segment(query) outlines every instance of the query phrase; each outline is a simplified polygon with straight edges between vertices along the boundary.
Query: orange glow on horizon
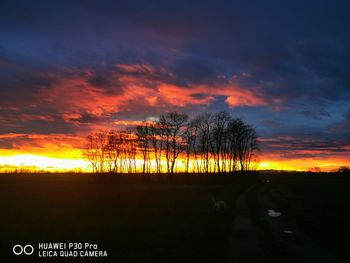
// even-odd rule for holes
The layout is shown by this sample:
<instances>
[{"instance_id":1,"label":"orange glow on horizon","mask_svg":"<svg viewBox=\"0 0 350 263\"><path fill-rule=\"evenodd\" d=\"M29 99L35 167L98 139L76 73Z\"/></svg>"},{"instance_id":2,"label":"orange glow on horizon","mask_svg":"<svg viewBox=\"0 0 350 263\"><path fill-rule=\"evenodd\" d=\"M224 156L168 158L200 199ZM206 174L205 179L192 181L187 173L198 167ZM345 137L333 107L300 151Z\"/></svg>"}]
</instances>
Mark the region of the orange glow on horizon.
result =
<instances>
[{"instance_id":1,"label":"orange glow on horizon","mask_svg":"<svg viewBox=\"0 0 350 263\"><path fill-rule=\"evenodd\" d=\"M90 163L82 157L80 149L71 149L70 151L66 151L50 153L44 153L42 152L34 153L6 150L0 150L0 172L11 172L21 170L33 172L37 171L60 172L76 171L81 172L90 172L92 171ZM312 159L267 159L262 155L257 166L257 170L284 170L307 171L311 168L318 167L323 171L333 171L342 166L349 166L349 160L345 157L321 159L320 160ZM180 158L177 161L177 172L184 172L185 160ZM142 162L141 158L137 158L136 163L137 170L141 171Z\"/></svg>"},{"instance_id":2,"label":"orange glow on horizon","mask_svg":"<svg viewBox=\"0 0 350 263\"><path fill-rule=\"evenodd\" d=\"M78 135L56 134L23 134L10 133L0 135L0 139L13 140L15 146L11 149L0 149L0 172L19 170L20 169L28 171L47 171L58 172L75 171L90 172L92 169L88 161L83 157L81 146L85 144L85 139L83 134ZM312 168L318 167L323 171L333 171L342 166L350 166L350 161L348 154L349 145L343 145L340 151L336 151L332 147L329 151L317 149L310 150L296 149L286 152L279 150L272 152L262 151L259 157L259 163L255 167L259 170L288 170L307 171ZM138 121L119 121L115 120L114 125L119 126L124 126L140 124ZM183 171L185 160L180 157L177 162L178 167L177 171ZM261 138L262 143L274 143L273 139L267 139ZM138 169L142 166L142 161L140 157L136 161ZM150 117L149 122L153 122ZM284 138L291 140L294 138Z\"/></svg>"}]
</instances>

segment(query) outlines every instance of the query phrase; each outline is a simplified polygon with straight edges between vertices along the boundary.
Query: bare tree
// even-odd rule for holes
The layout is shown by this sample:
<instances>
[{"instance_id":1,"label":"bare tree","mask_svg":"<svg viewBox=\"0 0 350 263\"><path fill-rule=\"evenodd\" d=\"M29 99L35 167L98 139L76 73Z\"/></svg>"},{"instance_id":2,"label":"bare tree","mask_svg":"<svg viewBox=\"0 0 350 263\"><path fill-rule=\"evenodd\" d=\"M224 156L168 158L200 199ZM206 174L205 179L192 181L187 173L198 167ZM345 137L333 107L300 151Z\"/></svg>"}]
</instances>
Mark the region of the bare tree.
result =
<instances>
[{"instance_id":1,"label":"bare tree","mask_svg":"<svg viewBox=\"0 0 350 263\"><path fill-rule=\"evenodd\" d=\"M197 134L197 127L194 122L190 122L186 127L182 135L185 148L186 155L185 172L187 173L189 172L189 168L191 153L192 155L195 153L194 149L196 141L195 141Z\"/></svg>"},{"instance_id":2,"label":"bare tree","mask_svg":"<svg viewBox=\"0 0 350 263\"><path fill-rule=\"evenodd\" d=\"M108 134L108 139L106 147L106 151L108 159L109 171L112 172L117 172L118 168L119 160L120 158L121 148L124 142L122 140L120 133L116 131L111 130Z\"/></svg>"},{"instance_id":3,"label":"bare tree","mask_svg":"<svg viewBox=\"0 0 350 263\"><path fill-rule=\"evenodd\" d=\"M220 168L222 168L224 160L225 155L224 152L225 137L228 123L231 119L231 117L228 112L224 111L222 111L213 115L212 120L212 128L210 132L210 138L209 140L214 161L214 171L220 172L224 171Z\"/></svg>"},{"instance_id":4,"label":"bare tree","mask_svg":"<svg viewBox=\"0 0 350 263\"><path fill-rule=\"evenodd\" d=\"M259 150L258 137L254 128L249 125L245 124L242 119L234 119L229 122L227 133L230 152L230 161L234 161L232 163L230 162L233 167L231 165L232 170L235 170L237 166L237 162L239 162L240 169L242 172L250 169L251 162L255 152Z\"/></svg>"},{"instance_id":5,"label":"bare tree","mask_svg":"<svg viewBox=\"0 0 350 263\"><path fill-rule=\"evenodd\" d=\"M147 171L145 170L149 170L149 144L150 128L146 122L144 122L144 125L142 125L136 126L136 135L138 140L138 144L141 150L141 151L143 158L142 172L143 174Z\"/></svg>"},{"instance_id":6,"label":"bare tree","mask_svg":"<svg viewBox=\"0 0 350 263\"><path fill-rule=\"evenodd\" d=\"M98 170L98 157L96 147L95 137L93 135L89 135L86 139L87 141L86 145L83 151L83 156L88 159L88 160L91 164L93 172L97 172Z\"/></svg>"},{"instance_id":7,"label":"bare tree","mask_svg":"<svg viewBox=\"0 0 350 263\"><path fill-rule=\"evenodd\" d=\"M105 172L105 158L106 148L107 136L107 132L103 131L99 132L97 132L87 137L88 142L85 149L84 154L88 159L92 165L93 169L94 172L98 172L102 173Z\"/></svg>"},{"instance_id":8,"label":"bare tree","mask_svg":"<svg viewBox=\"0 0 350 263\"><path fill-rule=\"evenodd\" d=\"M210 171L210 159L211 155L210 150L211 149L210 144L210 139L212 123L212 116L214 116L210 113L204 113L198 116L197 116L195 120L198 124L199 129L198 138L198 143L199 151L202 155L201 160L202 165L201 166L201 170L207 173Z\"/></svg>"},{"instance_id":9,"label":"bare tree","mask_svg":"<svg viewBox=\"0 0 350 263\"><path fill-rule=\"evenodd\" d=\"M93 172L102 172L107 171L116 173L120 172L133 173L137 172L136 160L139 153L143 158L142 169L143 174L152 172L161 173L163 156L166 162L166 172L173 174L177 170L176 165L179 155L185 159L185 170L187 174L192 166L192 172L232 172L238 170L245 171L253 168L259 148L258 136L254 128L239 118L232 118L228 112L223 111L214 114L210 113L205 113L198 115L188 122L189 118L185 113L172 112L161 115L158 121L151 123L146 121L133 129L95 133L87 137L87 142L83 154L91 164Z\"/></svg>"},{"instance_id":10,"label":"bare tree","mask_svg":"<svg viewBox=\"0 0 350 263\"><path fill-rule=\"evenodd\" d=\"M185 149L182 140L183 136L182 135L183 132L189 117L185 114L176 112L169 112L171 113L164 114L160 116L158 124L163 132L161 136L163 140L166 145L166 151L168 172L172 174L174 173L175 163L176 165L176 160L181 152Z\"/></svg>"},{"instance_id":11,"label":"bare tree","mask_svg":"<svg viewBox=\"0 0 350 263\"><path fill-rule=\"evenodd\" d=\"M163 147L163 143L160 136L161 136L161 131L157 125L153 124L150 127L150 135L149 137L152 148L153 146L153 151L155 163L156 165L155 169L157 174L161 173L161 160Z\"/></svg>"}]
</instances>

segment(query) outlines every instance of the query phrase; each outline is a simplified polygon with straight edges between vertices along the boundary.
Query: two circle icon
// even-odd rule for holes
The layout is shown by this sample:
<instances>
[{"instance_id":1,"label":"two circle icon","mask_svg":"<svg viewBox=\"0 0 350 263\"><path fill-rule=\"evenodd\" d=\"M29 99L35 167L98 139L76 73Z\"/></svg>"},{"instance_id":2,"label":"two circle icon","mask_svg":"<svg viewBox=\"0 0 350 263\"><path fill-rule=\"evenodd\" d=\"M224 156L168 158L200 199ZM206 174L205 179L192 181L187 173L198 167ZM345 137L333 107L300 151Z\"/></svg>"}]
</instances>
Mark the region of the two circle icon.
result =
<instances>
[{"instance_id":1,"label":"two circle icon","mask_svg":"<svg viewBox=\"0 0 350 263\"><path fill-rule=\"evenodd\" d=\"M22 246L18 244L13 247L13 253L16 255L20 255L24 253L26 255L32 255L34 251L34 249L32 245L28 245Z\"/></svg>"}]
</instances>

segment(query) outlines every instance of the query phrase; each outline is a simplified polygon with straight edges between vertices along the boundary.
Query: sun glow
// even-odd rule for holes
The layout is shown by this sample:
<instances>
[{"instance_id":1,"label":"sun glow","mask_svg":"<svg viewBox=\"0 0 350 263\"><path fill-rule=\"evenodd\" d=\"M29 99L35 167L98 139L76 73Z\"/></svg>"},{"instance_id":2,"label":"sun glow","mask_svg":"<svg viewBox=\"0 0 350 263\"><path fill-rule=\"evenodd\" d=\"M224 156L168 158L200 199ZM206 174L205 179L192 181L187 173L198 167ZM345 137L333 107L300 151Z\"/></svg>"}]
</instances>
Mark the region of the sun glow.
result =
<instances>
[{"instance_id":1,"label":"sun glow","mask_svg":"<svg viewBox=\"0 0 350 263\"><path fill-rule=\"evenodd\" d=\"M0 172L12 172L17 171L34 172L38 171L55 172L67 172L71 171L80 172L92 172L92 168L90 162L79 156L78 156L74 150L71 154L57 154L37 154L21 152L14 152L11 154L8 152L4 152L0 154ZM340 159L314 160L281 160L261 158L261 161L255 166L257 170L286 170L307 171L311 168L318 167L323 171L333 171L343 165L348 165L348 160ZM175 172L185 172L186 160L180 156L176 162ZM135 161L136 172L142 172L143 161L141 157L137 157ZM155 173L156 160L150 160L150 168L149 172ZM189 164L189 171L193 171L195 168L195 163L192 159ZM162 159L161 163L162 171L166 172L166 161Z\"/></svg>"},{"instance_id":2,"label":"sun glow","mask_svg":"<svg viewBox=\"0 0 350 263\"><path fill-rule=\"evenodd\" d=\"M267 162L261 162L259 165L260 168L263 169L269 168L270 164Z\"/></svg>"},{"instance_id":3,"label":"sun glow","mask_svg":"<svg viewBox=\"0 0 350 263\"><path fill-rule=\"evenodd\" d=\"M0 156L0 171L12 171L15 169L22 169L32 171L42 170L45 171L54 171L58 172L67 171L75 171L79 170L84 171L88 171L89 164L87 161L80 159L74 159L56 158L31 154L17 154L19 155L7 156Z\"/></svg>"}]
</instances>

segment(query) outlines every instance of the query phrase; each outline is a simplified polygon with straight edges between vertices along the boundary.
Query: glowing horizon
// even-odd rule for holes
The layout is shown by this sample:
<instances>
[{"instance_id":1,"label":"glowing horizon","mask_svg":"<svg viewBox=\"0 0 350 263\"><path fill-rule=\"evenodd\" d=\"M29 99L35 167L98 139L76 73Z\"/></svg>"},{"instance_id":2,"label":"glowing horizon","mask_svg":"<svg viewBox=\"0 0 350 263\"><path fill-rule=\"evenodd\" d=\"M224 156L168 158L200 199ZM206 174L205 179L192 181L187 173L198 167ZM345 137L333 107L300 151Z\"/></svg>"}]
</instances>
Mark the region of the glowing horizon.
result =
<instances>
[{"instance_id":1,"label":"glowing horizon","mask_svg":"<svg viewBox=\"0 0 350 263\"><path fill-rule=\"evenodd\" d=\"M23 170L33 172L37 171L54 172L68 172L72 171L77 172L92 172L91 164L85 158L76 156L76 152L72 153L73 158L67 158L63 156L58 157L57 152L53 155L57 157L51 157L53 154L41 155L29 153L20 153L16 152L12 154L3 155L0 150L0 172L10 172ZM349 164L346 159L342 158L335 159L313 160L314 159L306 160L274 160L264 159L262 154L256 170L273 170L306 171L312 168L319 167L322 171L327 172L334 171L341 166L348 166ZM179 158L176 165L183 167L175 172L184 172L184 164L185 160L183 158ZM137 164L138 172L141 172L142 159L138 157Z\"/></svg>"}]
</instances>

